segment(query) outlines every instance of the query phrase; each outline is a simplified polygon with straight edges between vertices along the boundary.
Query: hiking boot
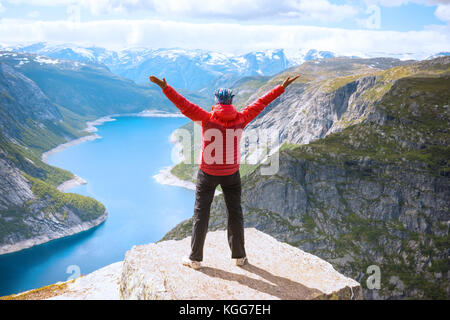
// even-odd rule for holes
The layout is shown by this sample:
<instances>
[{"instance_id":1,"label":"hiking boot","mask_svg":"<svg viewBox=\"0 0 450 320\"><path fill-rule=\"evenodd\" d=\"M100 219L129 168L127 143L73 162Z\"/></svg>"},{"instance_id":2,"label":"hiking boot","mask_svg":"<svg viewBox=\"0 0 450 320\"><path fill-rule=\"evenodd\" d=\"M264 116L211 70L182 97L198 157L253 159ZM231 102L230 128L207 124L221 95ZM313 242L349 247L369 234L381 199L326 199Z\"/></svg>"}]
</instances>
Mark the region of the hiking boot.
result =
<instances>
[{"instance_id":1,"label":"hiking boot","mask_svg":"<svg viewBox=\"0 0 450 320\"><path fill-rule=\"evenodd\" d=\"M244 258L240 258L236 259L236 265L239 266L243 266L247 264L248 264L248 260L247 257L242 257Z\"/></svg>"},{"instance_id":2,"label":"hiking boot","mask_svg":"<svg viewBox=\"0 0 450 320\"><path fill-rule=\"evenodd\" d=\"M201 262L198 261L194 261L189 258L190 257L185 256L182 260L182 264L196 270L200 268L201 266Z\"/></svg>"}]
</instances>

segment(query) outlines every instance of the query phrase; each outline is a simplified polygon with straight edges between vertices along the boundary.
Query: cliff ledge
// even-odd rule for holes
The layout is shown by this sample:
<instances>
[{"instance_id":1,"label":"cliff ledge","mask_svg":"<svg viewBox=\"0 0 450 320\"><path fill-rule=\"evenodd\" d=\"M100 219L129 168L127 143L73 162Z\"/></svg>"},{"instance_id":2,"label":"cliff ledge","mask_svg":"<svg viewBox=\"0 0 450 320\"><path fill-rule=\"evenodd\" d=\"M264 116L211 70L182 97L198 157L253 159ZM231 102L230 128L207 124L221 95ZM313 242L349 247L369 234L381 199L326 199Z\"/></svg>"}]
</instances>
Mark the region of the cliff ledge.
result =
<instances>
[{"instance_id":1,"label":"cliff ledge","mask_svg":"<svg viewBox=\"0 0 450 320\"><path fill-rule=\"evenodd\" d=\"M227 242L226 231L208 232L205 245L203 267L197 271L181 265L181 258L190 251L190 237L180 240L171 240L135 246L126 253L124 261L115 263L73 280L56 284L3 298L4 299L70 299L83 300L98 299L102 300L119 299L215 299L219 300L238 299L261 300L272 299L362 299L362 290L359 283L342 275L333 268L331 264L317 257L285 243L280 242L268 235L253 228L246 228L245 232L247 253L250 264L238 268L230 257L230 252Z\"/></svg>"},{"instance_id":2,"label":"cliff ledge","mask_svg":"<svg viewBox=\"0 0 450 320\"><path fill-rule=\"evenodd\" d=\"M203 267L197 271L181 265L181 257L189 252L190 244L190 237L178 241L170 240L152 244L135 246L127 252L124 260L120 284L120 298L125 299L264 299L362 299L362 291L359 283L338 273L331 264L317 257L285 243L279 242L274 238L253 228L249 228L245 230L246 248L249 264L243 267L237 267L231 259L225 231L208 232L205 245Z\"/></svg>"}]
</instances>

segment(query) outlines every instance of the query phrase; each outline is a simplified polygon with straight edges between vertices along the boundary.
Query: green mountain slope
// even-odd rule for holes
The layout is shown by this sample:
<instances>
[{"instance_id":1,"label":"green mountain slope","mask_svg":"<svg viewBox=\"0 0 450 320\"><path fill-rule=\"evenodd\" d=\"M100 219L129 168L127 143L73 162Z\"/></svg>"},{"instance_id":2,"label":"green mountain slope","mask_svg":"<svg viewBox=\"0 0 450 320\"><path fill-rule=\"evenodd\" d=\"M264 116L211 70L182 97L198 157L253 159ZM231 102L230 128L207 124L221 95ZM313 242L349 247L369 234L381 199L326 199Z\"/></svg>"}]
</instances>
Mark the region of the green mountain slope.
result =
<instances>
[{"instance_id":1,"label":"green mountain slope","mask_svg":"<svg viewBox=\"0 0 450 320\"><path fill-rule=\"evenodd\" d=\"M45 95L53 102L79 115L91 118L95 118L116 113L124 113L139 112L145 109L155 109L175 112L175 108L164 100L160 89L150 85L146 86L138 85L131 81L114 75L105 67L72 61L51 59L31 54L25 54L0 52L0 63L8 64L27 77L35 82Z\"/></svg>"},{"instance_id":2,"label":"green mountain slope","mask_svg":"<svg viewBox=\"0 0 450 320\"><path fill-rule=\"evenodd\" d=\"M20 73L14 68L0 62L0 128L4 134L18 143L31 149L42 152L68 140L76 138L84 134L66 122L62 110L47 97L33 81Z\"/></svg>"}]
</instances>

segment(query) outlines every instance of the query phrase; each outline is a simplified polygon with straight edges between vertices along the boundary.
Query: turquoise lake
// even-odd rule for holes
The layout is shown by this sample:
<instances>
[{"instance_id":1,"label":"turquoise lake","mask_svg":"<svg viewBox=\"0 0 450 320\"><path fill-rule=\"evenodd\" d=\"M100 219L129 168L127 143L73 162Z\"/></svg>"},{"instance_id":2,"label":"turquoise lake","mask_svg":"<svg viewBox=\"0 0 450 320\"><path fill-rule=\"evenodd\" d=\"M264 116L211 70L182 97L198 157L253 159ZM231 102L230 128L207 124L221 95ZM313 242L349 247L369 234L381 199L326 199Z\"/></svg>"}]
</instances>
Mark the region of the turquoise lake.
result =
<instances>
[{"instance_id":1,"label":"turquoise lake","mask_svg":"<svg viewBox=\"0 0 450 320\"><path fill-rule=\"evenodd\" d=\"M48 163L70 171L86 180L87 184L66 191L90 196L102 202L106 207L109 213L107 220L98 227L85 232L14 253L0 256L0 296L40 287L76 276L77 268L82 274L86 274L109 264L123 260L125 252L133 246L158 241L178 223L192 216L194 203L194 191L178 187L158 184L153 177L164 167L172 165L171 156L173 145L169 140L170 134L175 130L189 121L185 118L118 117L116 121L105 123L97 128L101 139L85 142L66 149L49 157Z\"/></svg>"}]
</instances>

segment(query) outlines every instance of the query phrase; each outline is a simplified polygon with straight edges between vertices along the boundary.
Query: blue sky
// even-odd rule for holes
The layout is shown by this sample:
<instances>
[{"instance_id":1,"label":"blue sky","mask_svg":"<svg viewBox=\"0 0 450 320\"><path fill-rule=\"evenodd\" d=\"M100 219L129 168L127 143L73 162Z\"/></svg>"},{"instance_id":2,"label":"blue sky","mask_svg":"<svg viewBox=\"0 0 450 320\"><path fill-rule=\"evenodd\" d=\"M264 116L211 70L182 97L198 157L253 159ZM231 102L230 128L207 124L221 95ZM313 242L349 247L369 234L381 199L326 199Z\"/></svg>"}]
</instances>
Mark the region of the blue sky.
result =
<instances>
[{"instance_id":1,"label":"blue sky","mask_svg":"<svg viewBox=\"0 0 450 320\"><path fill-rule=\"evenodd\" d=\"M24 0L0 0L0 42L4 44L41 41L103 46L116 49L135 46L158 47L179 47L209 49L232 52L247 51L279 47L291 50L310 48L335 51L343 54L379 51L400 54L407 52L425 54L441 51L450 51L450 0L293 0L217 0L211 1L191 0Z\"/></svg>"}]
</instances>

